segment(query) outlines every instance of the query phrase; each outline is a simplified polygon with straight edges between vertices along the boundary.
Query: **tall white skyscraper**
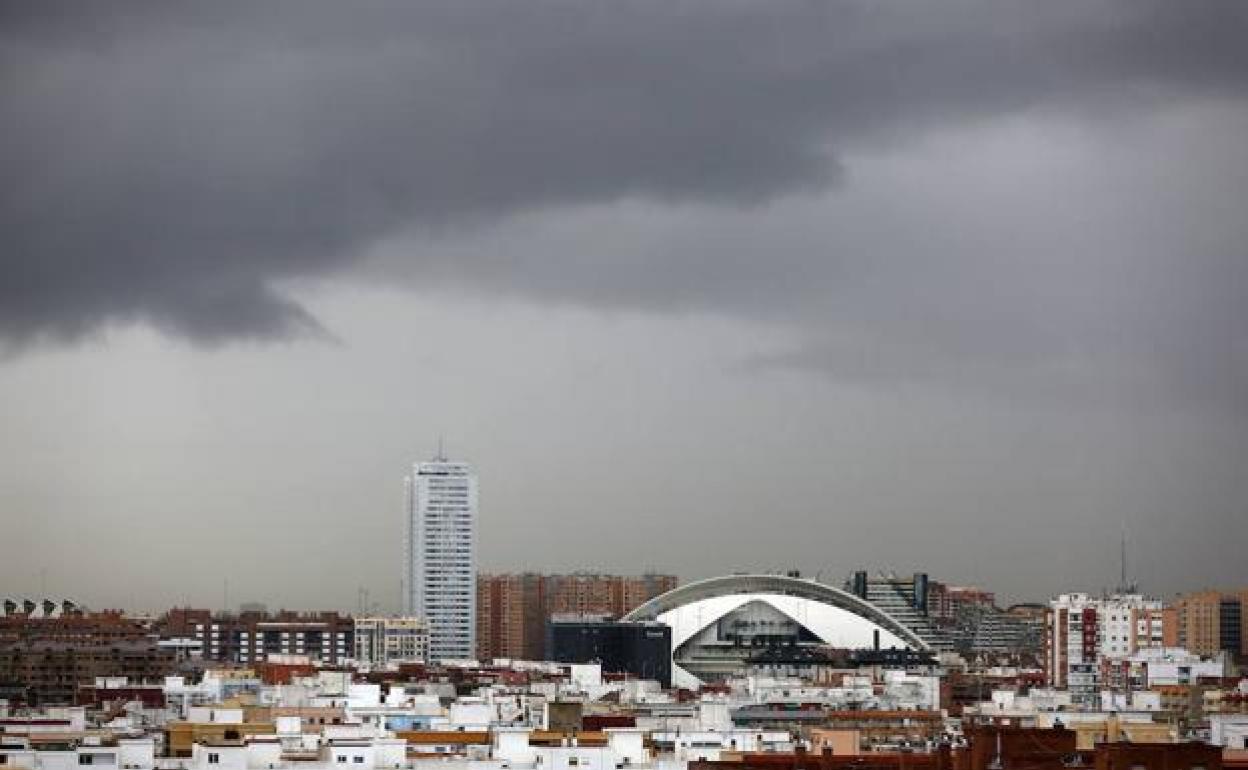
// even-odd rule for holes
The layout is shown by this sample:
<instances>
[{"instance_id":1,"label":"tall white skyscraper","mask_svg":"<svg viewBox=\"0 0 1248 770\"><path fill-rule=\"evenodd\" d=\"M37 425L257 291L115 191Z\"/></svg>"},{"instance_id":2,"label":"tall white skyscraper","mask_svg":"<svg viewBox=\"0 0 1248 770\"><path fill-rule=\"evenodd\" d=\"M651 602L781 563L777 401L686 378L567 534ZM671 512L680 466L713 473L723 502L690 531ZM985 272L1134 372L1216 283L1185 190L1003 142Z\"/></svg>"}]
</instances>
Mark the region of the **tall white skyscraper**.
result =
<instances>
[{"instance_id":1,"label":"tall white skyscraper","mask_svg":"<svg viewBox=\"0 0 1248 770\"><path fill-rule=\"evenodd\" d=\"M405 478L408 522L406 564L406 612L425 618L429 635L429 656L431 660L466 659L475 657L476 593L476 524L478 500L477 477L470 465L448 461L440 456L433 461L414 464L412 475Z\"/></svg>"}]
</instances>

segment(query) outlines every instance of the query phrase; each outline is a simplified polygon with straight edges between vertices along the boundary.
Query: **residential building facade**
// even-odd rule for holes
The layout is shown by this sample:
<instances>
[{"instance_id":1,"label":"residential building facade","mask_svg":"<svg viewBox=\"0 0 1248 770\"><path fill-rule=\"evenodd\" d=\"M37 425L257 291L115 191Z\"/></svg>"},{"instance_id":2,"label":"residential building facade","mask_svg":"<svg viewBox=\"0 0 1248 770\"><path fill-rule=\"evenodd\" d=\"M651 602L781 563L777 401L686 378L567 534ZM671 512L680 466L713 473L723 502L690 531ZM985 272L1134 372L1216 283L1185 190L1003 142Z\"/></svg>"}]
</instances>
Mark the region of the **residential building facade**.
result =
<instances>
[{"instance_id":1,"label":"residential building facade","mask_svg":"<svg viewBox=\"0 0 1248 770\"><path fill-rule=\"evenodd\" d=\"M1248 588L1235 591L1202 591L1181 596L1175 604L1178 626L1178 644L1191 652L1202 655L1214 655L1223 650L1240 659L1248 659Z\"/></svg>"},{"instance_id":2,"label":"residential building facade","mask_svg":"<svg viewBox=\"0 0 1248 770\"><path fill-rule=\"evenodd\" d=\"M204 660L248 664L263 662L271 655L301 655L323 663L336 664L351 658L354 653L354 626L351 618L332 611L315 613L269 612L215 613L209 609L175 608L165 615L157 626L162 637L196 640Z\"/></svg>"},{"instance_id":3,"label":"residential building facade","mask_svg":"<svg viewBox=\"0 0 1248 770\"><path fill-rule=\"evenodd\" d=\"M354 635L355 659L358 663L372 667L385 667L393 663L424 662L428 661L429 645L428 629L423 619L418 617L356 617L354 621Z\"/></svg>"},{"instance_id":4,"label":"residential building facade","mask_svg":"<svg viewBox=\"0 0 1248 770\"><path fill-rule=\"evenodd\" d=\"M140 682L158 681L175 669L175 653L159 646L155 634L146 624L115 611L86 613L77 609L61 612L62 604L44 600L10 607L0 619L0 699L30 704L71 704L77 701L79 688L101 677L125 677Z\"/></svg>"},{"instance_id":5,"label":"residential building facade","mask_svg":"<svg viewBox=\"0 0 1248 770\"><path fill-rule=\"evenodd\" d=\"M1142 650L1164 648L1167 635L1165 625L1168 615L1162 602L1136 594L1118 594L1100 597L1082 593L1062 594L1051 601L1046 621L1045 648L1045 666L1047 682L1052 686L1069 688L1075 703L1092 703L1105 682L1107 668L1113 661L1120 661Z\"/></svg>"}]
</instances>

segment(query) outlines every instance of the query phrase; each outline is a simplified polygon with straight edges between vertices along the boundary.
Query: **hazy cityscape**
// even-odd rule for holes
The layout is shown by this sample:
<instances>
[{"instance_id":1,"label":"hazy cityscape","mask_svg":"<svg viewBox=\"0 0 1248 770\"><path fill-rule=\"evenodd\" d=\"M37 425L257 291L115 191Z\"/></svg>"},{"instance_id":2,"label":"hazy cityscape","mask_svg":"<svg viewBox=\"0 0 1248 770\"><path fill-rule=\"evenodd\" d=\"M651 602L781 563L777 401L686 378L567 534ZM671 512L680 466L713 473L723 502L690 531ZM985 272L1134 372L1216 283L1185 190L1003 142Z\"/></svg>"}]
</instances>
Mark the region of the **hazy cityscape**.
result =
<instances>
[{"instance_id":1,"label":"hazy cityscape","mask_svg":"<svg viewBox=\"0 0 1248 770\"><path fill-rule=\"evenodd\" d=\"M841 582L796 571L740 572L682 583L675 574L478 572L478 541L483 535L477 470L440 452L411 466L404 483L401 613L380 613L362 586L354 614L324 608L272 609L257 601L219 607L173 607L157 615L88 608L65 596L7 596L0 607L0 756L4 764L34 770L87 764L131 768L308 768L320 766L509 768L662 766L716 770L800 766L975 768L1050 766L1234 767L1248 760L1248 587L1192 592L1167 601L1141 593L1128 576L1126 531L1119 544L1120 582L1112 591L1065 593L1042 602L1003 604L990 587L949 584L921 571L909 574L855 569Z\"/></svg>"},{"instance_id":2,"label":"hazy cityscape","mask_svg":"<svg viewBox=\"0 0 1248 770\"><path fill-rule=\"evenodd\" d=\"M0 770L1069 770L1248 770L1248 89L1248 3L1214 0L705 2L121 2L0 5L0 235Z\"/></svg>"}]
</instances>

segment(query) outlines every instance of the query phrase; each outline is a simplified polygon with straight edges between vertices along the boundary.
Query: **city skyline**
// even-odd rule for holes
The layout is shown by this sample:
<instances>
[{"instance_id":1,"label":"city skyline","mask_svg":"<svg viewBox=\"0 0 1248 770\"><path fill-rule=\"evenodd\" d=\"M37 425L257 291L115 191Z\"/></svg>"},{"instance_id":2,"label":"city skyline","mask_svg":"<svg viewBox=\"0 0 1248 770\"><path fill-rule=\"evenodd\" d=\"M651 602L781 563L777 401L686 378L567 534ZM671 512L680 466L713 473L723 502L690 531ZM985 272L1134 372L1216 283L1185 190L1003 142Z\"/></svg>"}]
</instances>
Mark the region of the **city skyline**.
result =
<instances>
[{"instance_id":1,"label":"city skyline","mask_svg":"<svg viewBox=\"0 0 1248 770\"><path fill-rule=\"evenodd\" d=\"M1120 531L1128 531L1132 578L1156 595L1244 584L1248 546L1248 220L1240 211L1248 197L1248 4L1198 0L905 4L800 2L505 6L460 0L351 6L321 1L150 6L122 1L80 9L53 2L6 5L0 14L0 160L10 181L0 204L0 581L13 593L68 595L95 607L201 606L256 599L271 606L352 608L361 585L384 607L399 604L404 470L441 436L489 482L477 553L481 570L669 572L688 580L733 572L798 570L836 583L858 568L921 572L1029 601L1118 583Z\"/></svg>"},{"instance_id":2,"label":"city skyline","mask_svg":"<svg viewBox=\"0 0 1248 770\"><path fill-rule=\"evenodd\" d=\"M376 584L338 582L340 594L350 588L353 601L333 604L302 604L272 598L246 584L232 584L227 576L217 588L216 601L202 596L198 601L189 597L166 605L130 605L106 599L96 604L82 600L91 593L60 589L58 574L43 569L38 576L27 576L27 582L39 581L37 589L9 591L9 595L30 598L61 598L74 600L93 610L112 609L158 613L170 607L205 607L238 613L252 606L297 611L329 609L367 614L378 611L391 616L421 615L414 610L415 592L409 588L416 571L409 547L416 510L411 482L423 466L448 465L468 469L474 498L473 527L479 526L479 514L475 507L477 475L471 462L447 459L445 436L439 435L434 452L426 453L428 459L409 462L410 474L404 477L403 527L404 557L399 560L400 585L392 600L383 580ZM798 564L737 565L723 570L691 575L654 565L632 570L608 569L601 564L583 563L564 567L559 564L481 564L477 559L481 539L473 532L474 586L476 575L538 574L603 575L612 573L639 577L667 572L677 576L682 584L726 574L798 574L838 588L852 579L854 573L864 568L872 576L926 574L926 564L855 563L840 572L816 565L814 570ZM1048 594L999 591L991 580L954 580L953 584L994 591L1001 599L999 606L1023 603L1043 603L1062 594L1087 593L1093 596L1108 596L1124 590L1163 600L1194 592L1221 590L1218 583L1189 585L1171 590L1158 590L1149 586L1146 576L1142 584L1128 531L1123 527L1112 544L1107 543L1104 558L1117 560L1110 566L1114 581L1107 577L1098 585L1068 583ZM55 590L48 589L50 575ZM1235 584L1235 576L1224 585Z\"/></svg>"},{"instance_id":3,"label":"city skyline","mask_svg":"<svg viewBox=\"0 0 1248 770\"><path fill-rule=\"evenodd\" d=\"M11 590L1 598L16 600L71 602L83 609L94 612L115 610L153 616L178 608L201 608L235 615L247 612L308 612L331 611L364 616L401 617L412 615L407 590L398 590L393 601L384 599L385 591L370 585L352 585L352 600L339 603L303 604L269 600L261 592L243 591L241 596L220 593L199 601L188 598L165 605L157 603L149 605L109 601L85 602L82 595L43 588L28 591ZM824 570L808 572L798 568L740 568L686 578L674 572L653 568L622 572L586 565L566 569L539 567L515 568L504 566L478 569L476 576L496 579L511 576L608 578L641 580L670 574L681 585L732 575L792 576L848 591L857 572L864 572L873 578L908 579L916 574L928 574L921 569L911 570L875 565L857 565L861 568L834 575ZM999 591L991 582L976 583L952 579L950 574L940 574L948 588L992 593L997 607L1004 609L1013 606L1042 605L1066 595L1085 594L1093 599L1125 595L1166 602L1190 595L1216 595L1224 591L1235 592L1234 583L1205 585L1176 591L1156 591L1136 585L1128 586L1126 591L1111 585L1072 585L1053 594L1013 595Z\"/></svg>"},{"instance_id":4,"label":"city skyline","mask_svg":"<svg viewBox=\"0 0 1248 770\"><path fill-rule=\"evenodd\" d=\"M51 573L55 590L48 590L49 574L45 567L37 577L38 589L10 591L8 595L35 598L59 597L76 601L95 610L109 608L158 613L170 606L214 608L229 612L245 611L248 605L294 611L329 609L367 614L377 612L393 616L422 614L414 609L416 599L411 580L417 571L410 551L411 529L417 517L411 480L420 475L422 466L447 465L468 469L473 493L473 527L479 526L479 514L475 507L477 476L471 462L448 460L445 435L437 436L435 451L426 453L427 459L410 462L411 473L404 477L404 499L403 503L404 555L400 562L400 586L392 600L383 580L376 584L339 585L340 591L353 590L353 603L309 604L273 599L251 586L235 583L232 588L228 576L218 588L217 602L200 594L198 601L187 596L168 605L128 605L107 599L95 604L82 600L91 593L61 589L56 572ZM852 578L854 572L864 568L872 575L905 575L928 570L925 564L903 565L854 563L839 573L824 567L809 568L796 564L739 565L716 572L690 575L653 565L633 570L612 570L591 562L564 567L557 564L480 564L476 561L481 539L473 533L473 583L477 575L538 574L600 575L614 573L640 577L667 572L677 576L682 583L728 574L786 574L795 572L837 588ZM990 590L1001 596L1000 606L1021 603L1042 603L1060 594L1086 592L1095 595L1108 595L1125 588L1134 592L1140 581L1131 551L1133 546L1124 525L1106 556L1117 559L1113 574L1118 575L1119 583L1105 581L1097 585L1066 584L1050 594L998 592L991 581L957 580L954 584ZM1219 590L1216 584L1198 584L1166 591L1143 586L1138 589L1144 596L1162 599L1202 590ZM1128 579L1126 584L1120 583L1124 574Z\"/></svg>"}]
</instances>

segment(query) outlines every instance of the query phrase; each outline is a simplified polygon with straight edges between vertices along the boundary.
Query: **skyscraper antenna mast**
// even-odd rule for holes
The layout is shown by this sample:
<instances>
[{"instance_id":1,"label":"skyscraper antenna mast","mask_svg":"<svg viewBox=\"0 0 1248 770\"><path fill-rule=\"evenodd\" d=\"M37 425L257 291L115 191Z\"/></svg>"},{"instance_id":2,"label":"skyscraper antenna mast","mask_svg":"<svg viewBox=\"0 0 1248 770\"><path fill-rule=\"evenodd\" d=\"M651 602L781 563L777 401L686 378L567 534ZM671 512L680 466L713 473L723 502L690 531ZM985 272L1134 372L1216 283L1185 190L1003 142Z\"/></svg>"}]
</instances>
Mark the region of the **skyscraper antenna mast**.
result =
<instances>
[{"instance_id":1,"label":"skyscraper antenna mast","mask_svg":"<svg viewBox=\"0 0 1248 770\"><path fill-rule=\"evenodd\" d=\"M1127 588L1126 544L1126 530L1124 525L1121 532L1120 551L1120 570L1121 568L1120 582L1121 590L1126 592Z\"/></svg>"},{"instance_id":2,"label":"skyscraper antenna mast","mask_svg":"<svg viewBox=\"0 0 1248 770\"><path fill-rule=\"evenodd\" d=\"M1120 593L1135 593L1138 587L1128 582L1127 557L1127 527L1124 519L1122 526L1120 541Z\"/></svg>"}]
</instances>

